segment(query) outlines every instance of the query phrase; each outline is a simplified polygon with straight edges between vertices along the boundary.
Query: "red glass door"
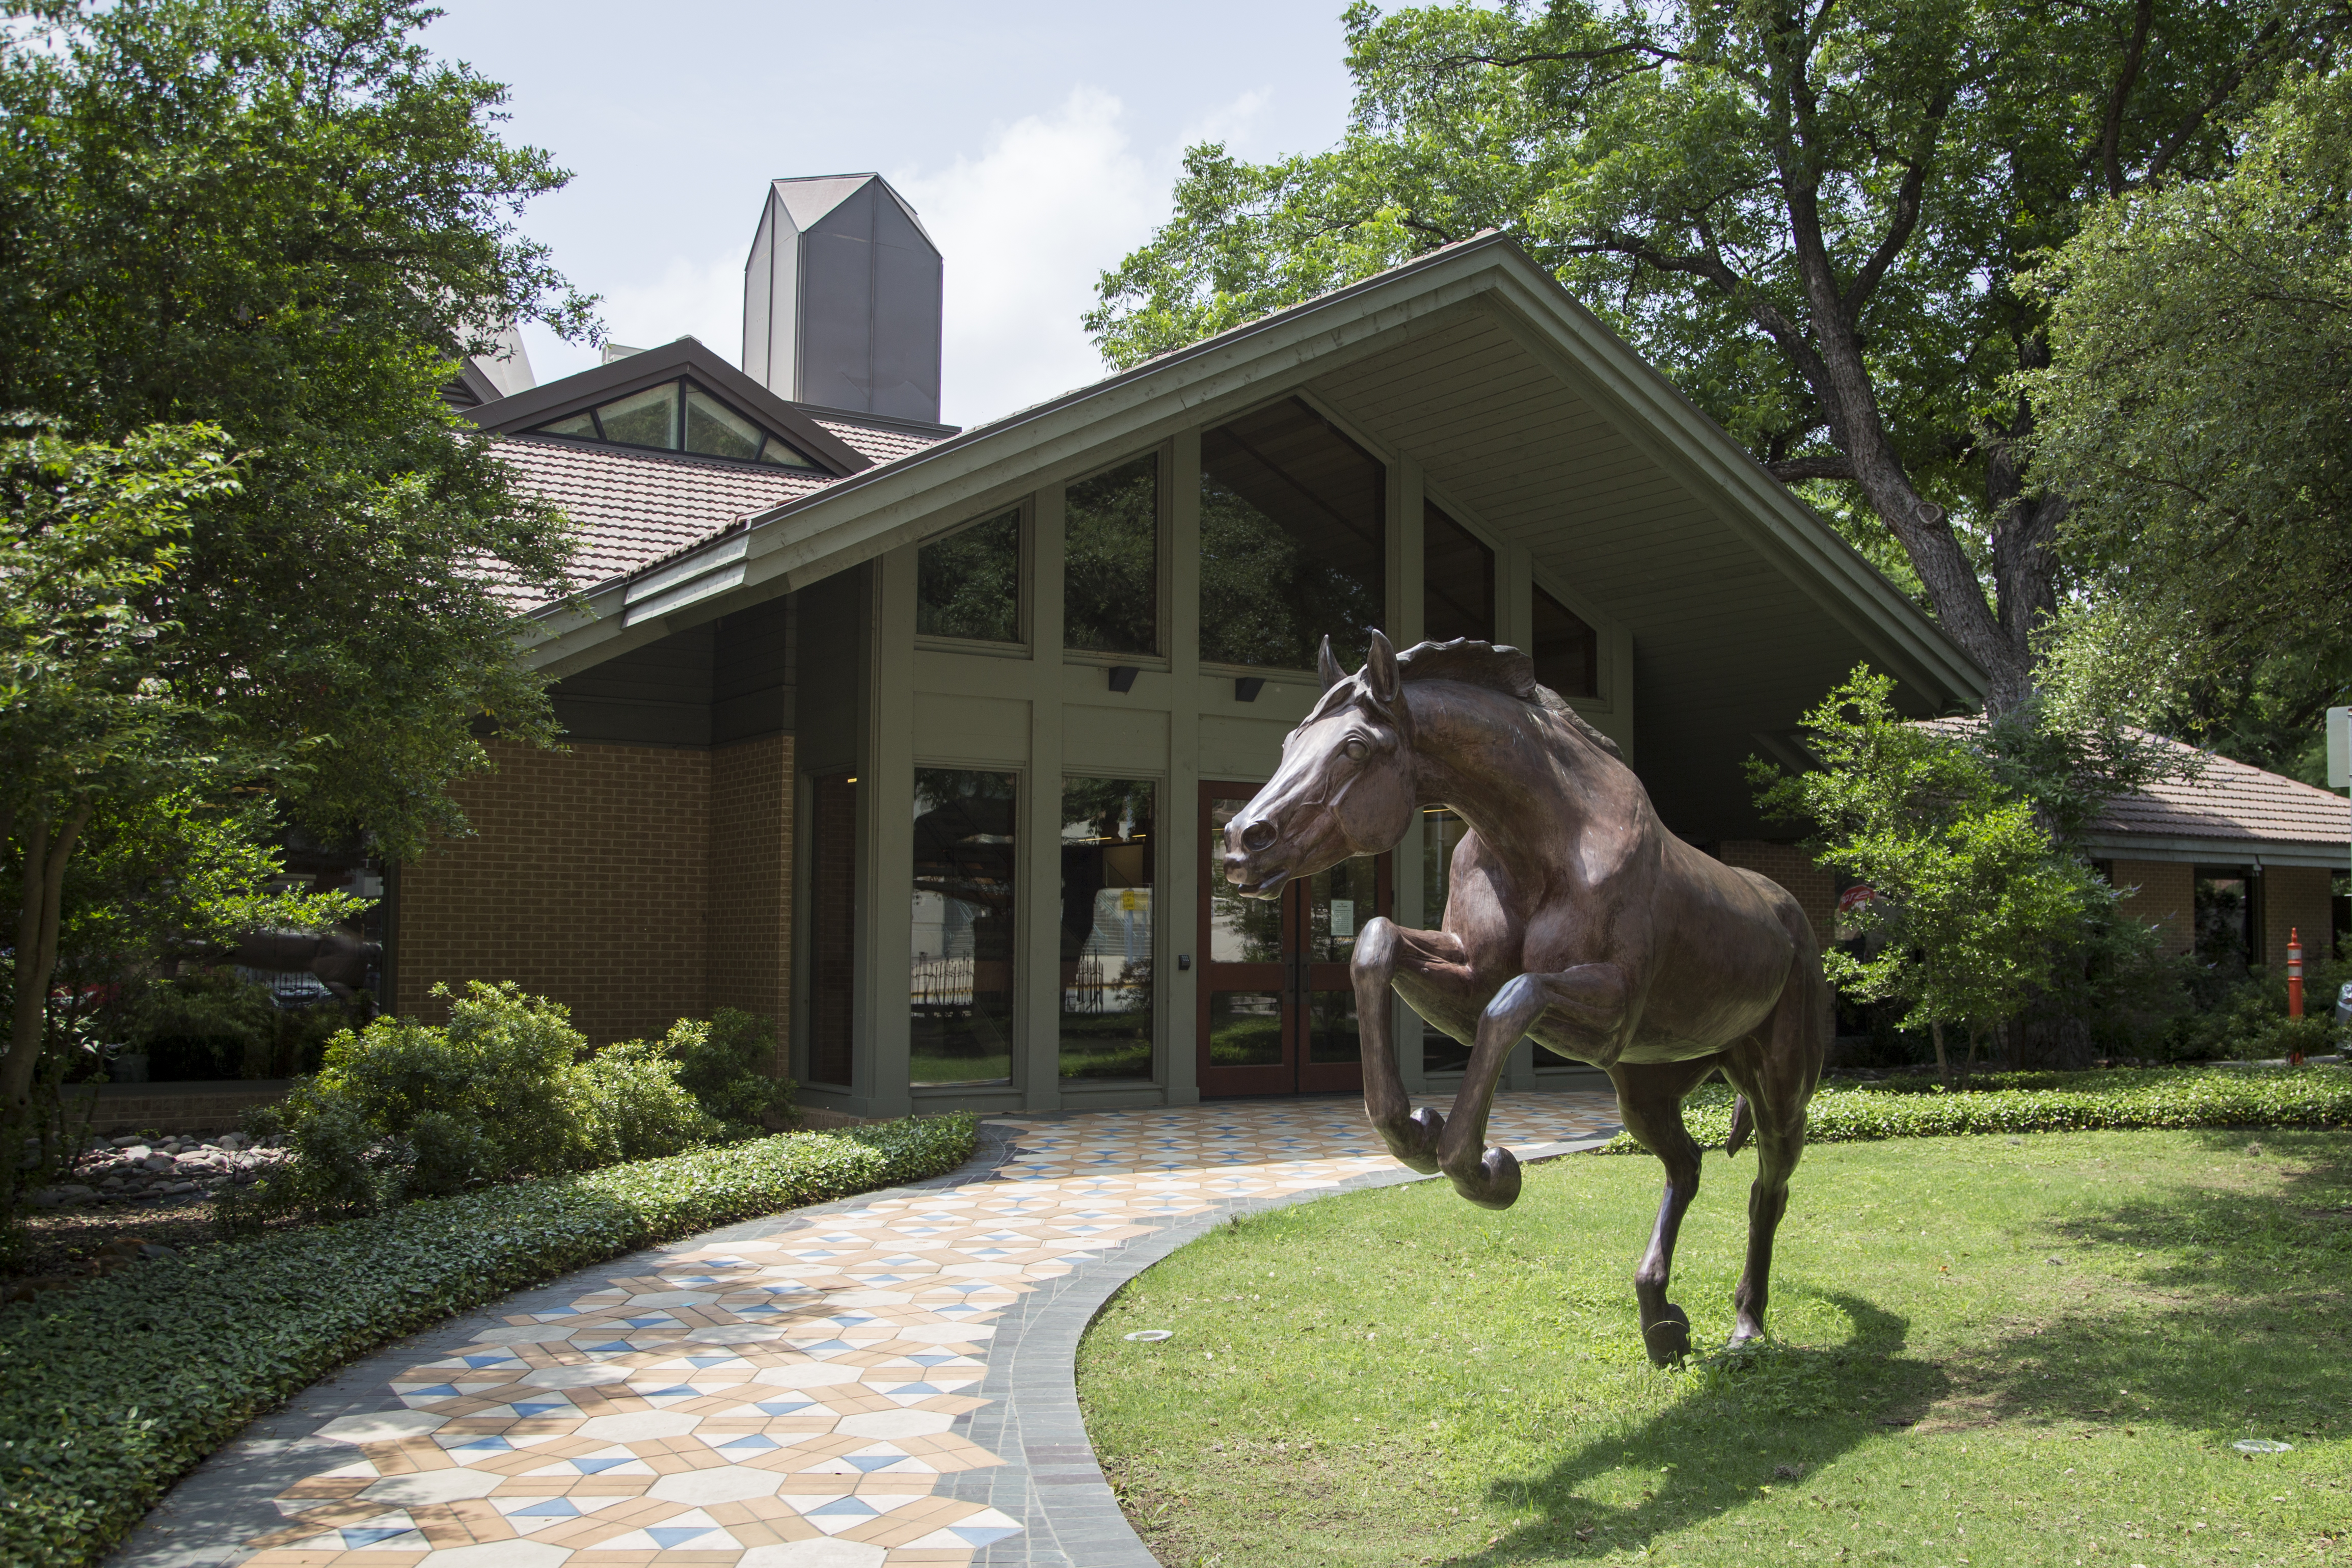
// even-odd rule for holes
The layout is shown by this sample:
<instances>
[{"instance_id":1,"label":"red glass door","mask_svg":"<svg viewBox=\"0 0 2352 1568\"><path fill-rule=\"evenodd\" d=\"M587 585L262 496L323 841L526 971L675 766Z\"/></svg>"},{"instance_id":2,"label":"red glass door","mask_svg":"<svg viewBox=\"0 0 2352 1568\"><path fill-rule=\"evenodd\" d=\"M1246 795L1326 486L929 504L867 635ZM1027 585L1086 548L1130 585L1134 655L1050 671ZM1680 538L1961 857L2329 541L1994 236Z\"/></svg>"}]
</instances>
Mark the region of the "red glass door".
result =
<instances>
[{"instance_id":1,"label":"red glass door","mask_svg":"<svg viewBox=\"0 0 2352 1568\"><path fill-rule=\"evenodd\" d=\"M1223 830L1259 787L1252 784L1206 784L1201 790L1203 897L1200 937L1199 1077L1204 1097L1352 1090L1361 1088L1360 1046L1349 965L1358 931L1391 902L1390 857L1353 859L1288 886L1274 900L1244 900L1223 878Z\"/></svg>"}]
</instances>

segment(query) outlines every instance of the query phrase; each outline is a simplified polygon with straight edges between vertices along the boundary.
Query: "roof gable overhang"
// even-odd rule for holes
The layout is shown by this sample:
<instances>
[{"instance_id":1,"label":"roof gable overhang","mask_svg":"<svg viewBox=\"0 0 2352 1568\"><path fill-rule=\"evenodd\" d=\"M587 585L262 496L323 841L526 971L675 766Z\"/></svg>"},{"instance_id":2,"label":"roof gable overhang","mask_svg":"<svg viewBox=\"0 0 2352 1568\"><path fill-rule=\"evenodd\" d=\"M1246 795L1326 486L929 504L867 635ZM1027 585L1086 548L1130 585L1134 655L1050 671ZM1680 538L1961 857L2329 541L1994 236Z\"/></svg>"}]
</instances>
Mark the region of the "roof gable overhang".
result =
<instances>
[{"instance_id":1,"label":"roof gable overhang","mask_svg":"<svg viewBox=\"0 0 2352 1568\"><path fill-rule=\"evenodd\" d=\"M686 376L771 430L836 476L852 475L874 465L801 407L779 397L689 336L462 412L479 427L500 435L522 435L616 398Z\"/></svg>"},{"instance_id":2,"label":"roof gable overhang","mask_svg":"<svg viewBox=\"0 0 2352 1568\"><path fill-rule=\"evenodd\" d=\"M1442 249L1375 278L1220 334L779 506L691 549L535 614L530 659L554 676L571 673L724 611L811 584L1016 499L1044 480L1298 388L1420 335L1438 333L1472 317L1498 322L1650 460L1670 473L1759 558L1799 586L1809 604L1847 633L1860 652L1911 687L1930 711L1979 705L1985 679L1930 620L1710 419L1505 237L1487 236Z\"/></svg>"}]
</instances>

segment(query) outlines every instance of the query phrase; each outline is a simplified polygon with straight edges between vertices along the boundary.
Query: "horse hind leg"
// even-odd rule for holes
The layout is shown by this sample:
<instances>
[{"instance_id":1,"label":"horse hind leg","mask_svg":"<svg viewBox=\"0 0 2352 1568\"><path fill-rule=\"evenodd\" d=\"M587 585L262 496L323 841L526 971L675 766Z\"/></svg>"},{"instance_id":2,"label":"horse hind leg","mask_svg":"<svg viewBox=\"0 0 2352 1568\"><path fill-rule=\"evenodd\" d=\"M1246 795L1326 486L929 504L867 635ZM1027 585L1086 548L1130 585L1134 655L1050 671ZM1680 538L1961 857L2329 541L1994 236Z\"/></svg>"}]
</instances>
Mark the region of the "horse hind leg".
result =
<instances>
[{"instance_id":1,"label":"horse hind leg","mask_svg":"<svg viewBox=\"0 0 2352 1568\"><path fill-rule=\"evenodd\" d=\"M1730 1342L1735 1347L1764 1335L1775 1235L1787 1206L1790 1178L1801 1160L1805 1142L1806 1110L1825 1058L1830 1024L1828 990L1810 945L1810 930L1801 935L1799 960L1767 1029L1724 1061L1724 1073L1746 1102L1753 1121L1759 1166L1750 1192L1748 1255L1734 1297L1735 1330Z\"/></svg>"},{"instance_id":2,"label":"horse hind leg","mask_svg":"<svg viewBox=\"0 0 2352 1568\"><path fill-rule=\"evenodd\" d=\"M1689 1321L1685 1311L1667 1298L1680 1224L1699 1186L1702 1151L1685 1127L1680 1102L1715 1067L1712 1058L1695 1064L1619 1065L1612 1070L1626 1130L1665 1165L1666 1181L1648 1247L1635 1273L1634 1281L1644 1348L1654 1363L1664 1367L1682 1360L1690 1351Z\"/></svg>"}]
</instances>

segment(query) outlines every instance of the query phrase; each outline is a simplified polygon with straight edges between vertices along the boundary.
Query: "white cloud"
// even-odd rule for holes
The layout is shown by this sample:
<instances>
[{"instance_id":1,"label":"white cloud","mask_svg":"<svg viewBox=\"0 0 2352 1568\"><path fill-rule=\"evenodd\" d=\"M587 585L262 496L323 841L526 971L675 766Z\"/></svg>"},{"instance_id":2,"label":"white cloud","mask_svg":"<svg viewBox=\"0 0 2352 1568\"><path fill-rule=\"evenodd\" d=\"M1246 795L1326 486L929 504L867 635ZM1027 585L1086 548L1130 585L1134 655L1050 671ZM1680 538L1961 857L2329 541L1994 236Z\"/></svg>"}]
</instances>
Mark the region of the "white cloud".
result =
<instances>
[{"instance_id":1,"label":"white cloud","mask_svg":"<svg viewBox=\"0 0 2352 1568\"><path fill-rule=\"evenodd\" d=\"M1150 167L1130 150L1119 100L1097 89L1078 88L1054 111L1024 119L992 132L979 154L899 182L946 258L943 418L966 425L997 417L1103 375L1102 361L1079 325L1098 274L1144 240L1166 209L1170 167Z\"/></svg>"}]
</instances>

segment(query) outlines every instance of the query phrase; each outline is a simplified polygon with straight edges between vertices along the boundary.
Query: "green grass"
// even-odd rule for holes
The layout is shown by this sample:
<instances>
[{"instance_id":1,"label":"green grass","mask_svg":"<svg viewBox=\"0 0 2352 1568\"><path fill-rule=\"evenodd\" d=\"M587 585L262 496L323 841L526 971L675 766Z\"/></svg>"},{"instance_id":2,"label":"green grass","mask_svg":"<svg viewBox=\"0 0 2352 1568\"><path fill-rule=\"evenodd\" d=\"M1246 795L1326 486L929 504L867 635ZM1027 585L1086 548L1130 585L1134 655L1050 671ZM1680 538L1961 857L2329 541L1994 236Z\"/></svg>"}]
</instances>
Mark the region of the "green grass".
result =
<instances>
[{"instance_id":1,"label":"green grass","mask_svg":"<svg viewBox=\"0 0 2352 1568\"><path fill-rule=\"evenodd\" d=\"M2352 1527L2352 1135L2204 1131L2126 1131L1849 1143L1810 1150L1781 1232L1769 1344L1661 1372L1642 1356L1629 1278L1658 1198L1655 1162L1574 1157L1530 1168L1521 1202L1502 1215L1471 1207L1440 1181L1325 1200L1225 1226L1139 1277L1109 1304L1081 1344L1078 1382L1090 1433L1139 1529L1168 1564L1254 1565L1587 1563L2169 1565L2345 1563ZM1716 1155L1684 1231L1674 1292L1709 1352L1727 1339L1754 1158ZM2250 1459L2229 1446L2247 1436L2285 1439L2294 1452ZM1147 1326L1176 1331L1156 1346L1120 1337Z\"/></svg>"}]
</instances>

